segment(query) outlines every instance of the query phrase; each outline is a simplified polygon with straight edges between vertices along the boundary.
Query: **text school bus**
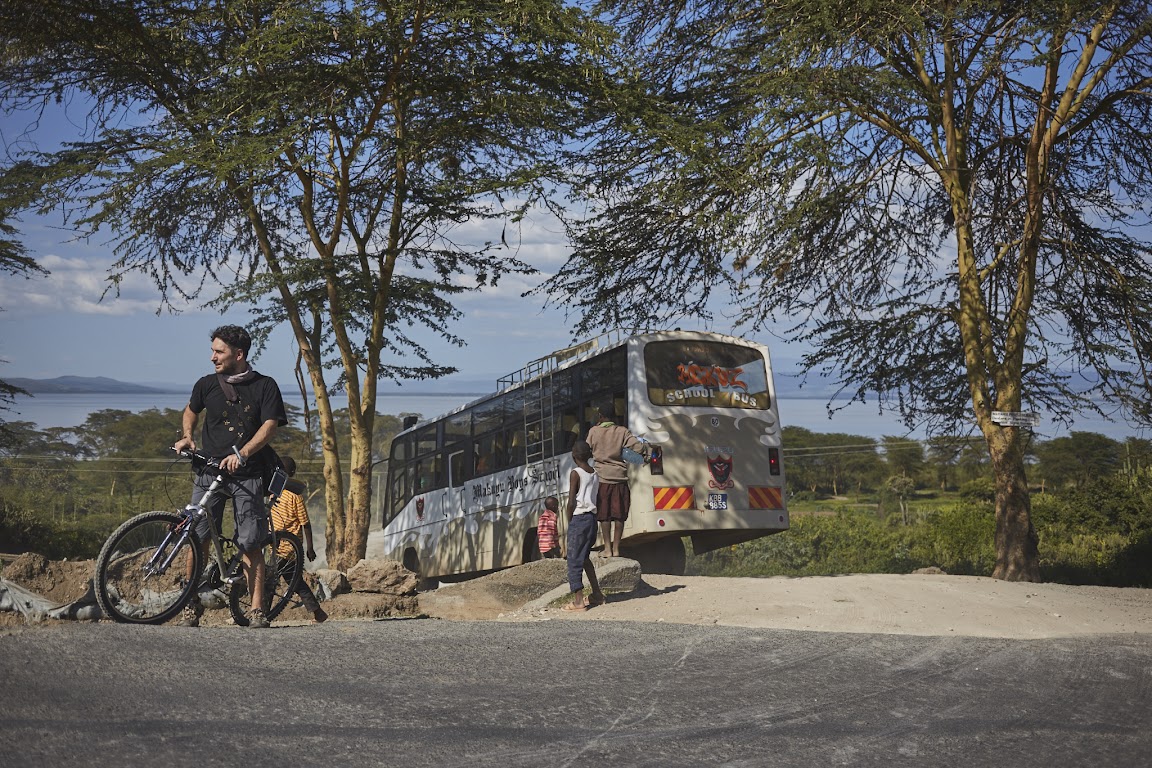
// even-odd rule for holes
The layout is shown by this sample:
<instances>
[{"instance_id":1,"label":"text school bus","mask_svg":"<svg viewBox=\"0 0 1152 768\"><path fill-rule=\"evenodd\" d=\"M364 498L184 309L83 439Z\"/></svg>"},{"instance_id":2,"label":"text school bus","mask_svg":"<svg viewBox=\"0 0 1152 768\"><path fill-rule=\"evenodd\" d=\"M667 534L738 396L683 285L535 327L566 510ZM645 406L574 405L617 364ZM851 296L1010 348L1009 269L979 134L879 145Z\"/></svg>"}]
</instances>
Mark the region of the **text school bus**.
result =
<instances>
[{"instance_id":1,"label":"text school bus","mask_svg":"<svg viewBox=\"0 0 1152 768\"><path fill-rule=\"evenodd\" d=\"M686 535L697 554L788 529L789 521L784 496L780 425L768 349L760 344L715 333L666 331L628 337L604 336L550 355L499 381L501 389L440 417L405 428L392 442L382 514L385 553L432 582L516 565L538 558L535 525L545 497L553 494L566 504L572 443L595 423L597 405L612 400L621 423L651 444L652 462L630 467L631 513L623 531L622 556L638 559L646 572L684 573Z\"/></svg>"}]
</instances>

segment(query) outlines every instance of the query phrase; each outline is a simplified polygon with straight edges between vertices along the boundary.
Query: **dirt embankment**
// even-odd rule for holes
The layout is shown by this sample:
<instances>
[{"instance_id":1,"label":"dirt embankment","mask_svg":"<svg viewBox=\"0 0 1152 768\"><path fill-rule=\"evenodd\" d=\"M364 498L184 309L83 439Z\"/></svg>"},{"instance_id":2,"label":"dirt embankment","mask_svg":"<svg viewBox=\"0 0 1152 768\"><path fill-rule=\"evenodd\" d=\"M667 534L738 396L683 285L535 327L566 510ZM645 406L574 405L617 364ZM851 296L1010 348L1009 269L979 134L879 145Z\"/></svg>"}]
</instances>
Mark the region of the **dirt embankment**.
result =
<instances>
[{"instance_id":1,"label":"dirt embankment","mask_svg":"<svg viewBox=\"0 0 1152 768\"><path fill-rule=\"evenodd\" d=\"M561 562L528 564L467 582L445 586L430 595L404 597L356 592L339 595L322 603L333 619L425 614L459 620L541 621L546 620L663 622L819 631L946 636L950 635L1031 639L1079 635L1152 633L1152 590L1004 582L986 578L942 575L856 575L798 578L742 578L686 577L645 574L630 582L627 591L609 592L608 602L584 613L562 613L557 602L539 599L565 592ZM24 555L6 563L2 577L54 602L65 605L84 596L91 575L92 561L48 561L36 555ZM305 623L311 617L299 607L279 617L277 624ZM226 608L205 614L206 624L228 624ZM0 611L0 626L24 623L21 613ZM598 569L610 570L620 562L598 561Z\"/></svg>"},{"instance_id":2,"label":"dirt embankment","mask_svg":"<svg viewBox=\"0 0 1152 768\"><path fill-rule=\"evenodd\" d=\"M66 605L83 598L88 590L94 567L93 560L51 561L33 553L26 553L18 556L4 556L1 577L55 604ZM351 618L370 619L414 615L419 612L417 595L351 591L336 595L322 604L332 619ZM308 623L313 617L301 605L284 611L277 619L279 624ZM231 624L228 608L206 609L201 623L209 626ZM13 611L0 611L0 626L22 625L26 621L21 613ZM317 591L315 574L305 573L312 587Z\"/></svg>"}]
</instances>

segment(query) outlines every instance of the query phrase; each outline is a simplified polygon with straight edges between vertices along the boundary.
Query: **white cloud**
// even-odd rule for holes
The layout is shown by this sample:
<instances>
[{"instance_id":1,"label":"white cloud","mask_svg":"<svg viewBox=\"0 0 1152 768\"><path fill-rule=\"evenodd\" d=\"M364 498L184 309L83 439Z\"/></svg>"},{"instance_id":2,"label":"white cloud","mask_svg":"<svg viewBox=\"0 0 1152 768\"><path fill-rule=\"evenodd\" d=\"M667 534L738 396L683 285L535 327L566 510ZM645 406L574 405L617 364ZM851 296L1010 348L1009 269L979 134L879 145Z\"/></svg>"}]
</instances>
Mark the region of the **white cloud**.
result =
<instances>
[{"instance_id":1,"label":"white cloud","mask_svg":"<svg viewBox=\"0 0 1152 768\"><path fill-rule=\"evenodd\" d=\"M33 276L25 280L9 279L0 284L0 306L14 316L49 312L70 313L84 315L127 316L143 313L154 314L160 304L158 290L147 276L135 274L124 277L118 288L113 288L108 278L109 262L98 258L62 257L53 253L38 258L37 262L51 273L46 276Z\"/></svg>"}]
</instances>

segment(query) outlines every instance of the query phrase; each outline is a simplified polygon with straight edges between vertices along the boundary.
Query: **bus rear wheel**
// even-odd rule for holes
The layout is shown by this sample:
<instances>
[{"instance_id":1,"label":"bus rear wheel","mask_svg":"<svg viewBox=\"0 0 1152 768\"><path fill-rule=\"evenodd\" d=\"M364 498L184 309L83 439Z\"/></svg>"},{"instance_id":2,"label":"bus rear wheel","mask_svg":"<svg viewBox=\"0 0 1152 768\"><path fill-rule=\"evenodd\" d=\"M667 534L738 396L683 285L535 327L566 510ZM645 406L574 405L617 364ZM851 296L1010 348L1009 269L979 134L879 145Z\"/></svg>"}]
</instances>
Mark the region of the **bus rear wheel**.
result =
<instances>
[{"instance_id":1,"label":"bus rear wheel","mask_svg":"<svg viewBox=\"0 0 1152 768\"><path fill-rule=\"evenodd\" d=\"M633 547L624 547L622 554L626 557L630 557L640 563L642 573L650 573L674 575L680 576L685 574L686 566L686 555L683 539L673 536L649 542Z\"/></svg>"}]
</instances>

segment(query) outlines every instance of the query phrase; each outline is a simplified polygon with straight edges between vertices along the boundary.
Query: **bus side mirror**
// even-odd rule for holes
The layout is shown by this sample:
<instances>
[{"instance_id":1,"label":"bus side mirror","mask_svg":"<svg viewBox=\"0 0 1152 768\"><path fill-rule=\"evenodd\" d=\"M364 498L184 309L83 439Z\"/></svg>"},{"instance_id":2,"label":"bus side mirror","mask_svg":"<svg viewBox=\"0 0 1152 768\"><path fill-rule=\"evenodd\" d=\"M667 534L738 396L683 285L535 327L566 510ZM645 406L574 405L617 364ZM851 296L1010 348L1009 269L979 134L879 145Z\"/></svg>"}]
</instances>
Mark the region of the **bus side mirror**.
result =
<instances>
[{"instance_id":1,"label":"bus side mirror","mask_svg":"<svg viewBox=\"0 0 1152 768\"><path fill-rule=\"evenodd\" d=\"M662 449L658 446L651 446L651 451L649 465L651 475L664 475L662 459Z\"/></svg>"}]
</instances>

